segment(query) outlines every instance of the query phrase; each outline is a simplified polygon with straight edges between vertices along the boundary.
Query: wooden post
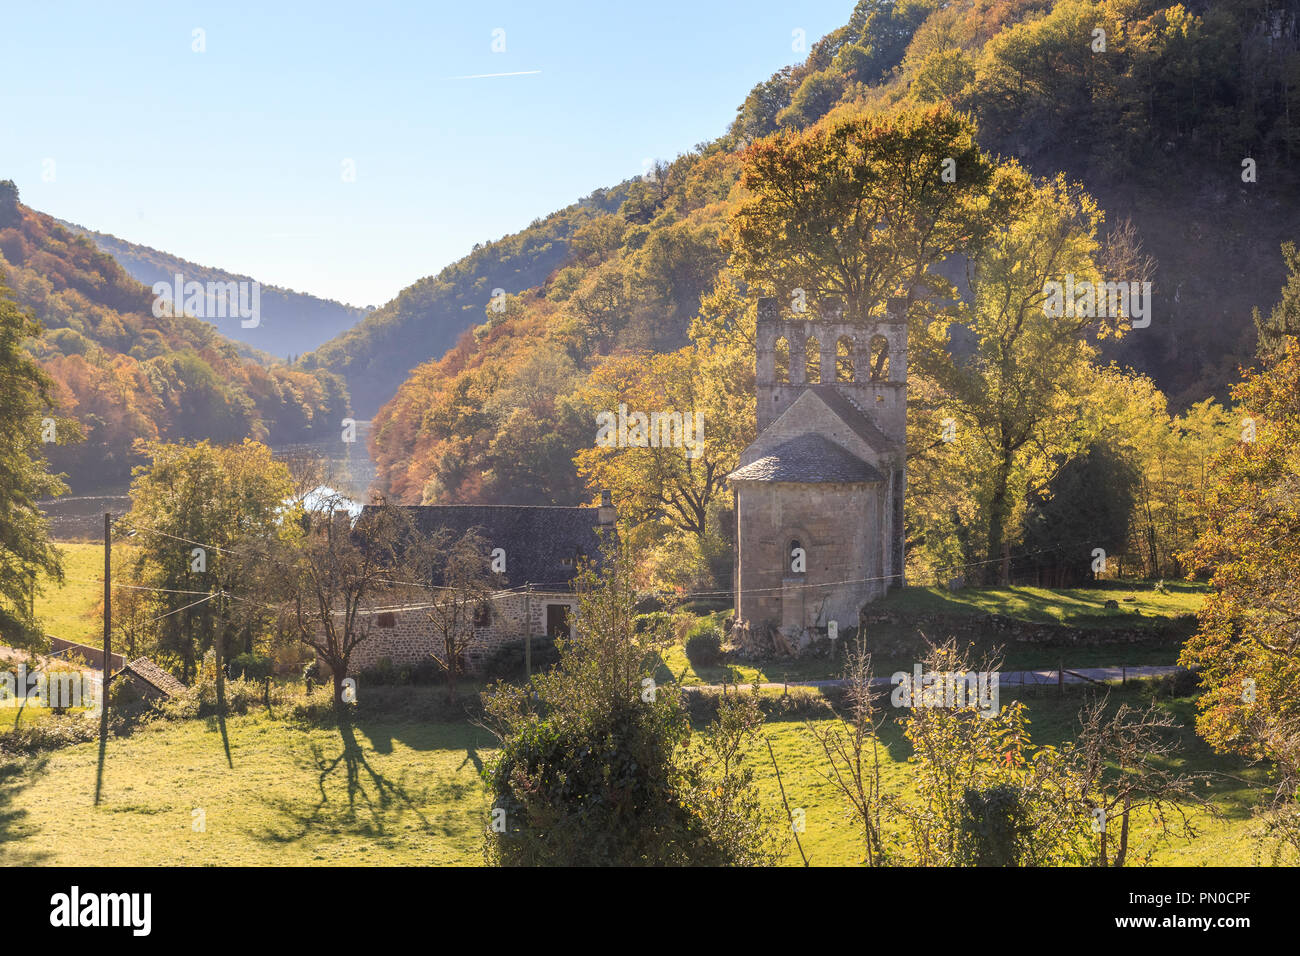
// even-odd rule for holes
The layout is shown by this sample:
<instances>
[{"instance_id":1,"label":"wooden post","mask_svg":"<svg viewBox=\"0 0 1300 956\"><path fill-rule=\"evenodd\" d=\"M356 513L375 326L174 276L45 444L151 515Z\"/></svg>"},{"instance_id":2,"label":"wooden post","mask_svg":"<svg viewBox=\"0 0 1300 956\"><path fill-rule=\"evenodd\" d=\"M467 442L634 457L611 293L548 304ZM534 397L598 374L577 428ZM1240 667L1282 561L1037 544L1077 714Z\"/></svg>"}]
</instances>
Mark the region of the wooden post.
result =
<instances>
[{"instance_id":1,"label":"wooden post","mask_svg":"<svg viewBox=\"0 0 1300 956\"><path fill-rule=\"evenodd\" d=\"M103 772L109 723L109 680L111 673L111 514L106 512L104 516L104 544L103 641L101 675L100 702L101 714L99 738L99 756L94 804L98 805L101 797Z\"/></svg>"},{"instance_id":2,"label":"wooden post","mask_svg":"<svg viewBox=\"0 0 1300 956\"><path fill-rule=\"evenodd\" d=\"M524 606L525 626L525 656L526 680L531 684L531 642L532 638L531 627L531 597L532 583L526 585Z\"/></svg>"},{"instance_id":3,"label":"wooden post","mask_svg":"<svg viewBox=\"0 0 1300 956\"><path fill-rule=\"evenodd\" d=\"M1063 660L1060 660L1058 668L1058 690L1061 696L1063 696L1064 690L1064 675Z\"/></svg>"}]
</instances>

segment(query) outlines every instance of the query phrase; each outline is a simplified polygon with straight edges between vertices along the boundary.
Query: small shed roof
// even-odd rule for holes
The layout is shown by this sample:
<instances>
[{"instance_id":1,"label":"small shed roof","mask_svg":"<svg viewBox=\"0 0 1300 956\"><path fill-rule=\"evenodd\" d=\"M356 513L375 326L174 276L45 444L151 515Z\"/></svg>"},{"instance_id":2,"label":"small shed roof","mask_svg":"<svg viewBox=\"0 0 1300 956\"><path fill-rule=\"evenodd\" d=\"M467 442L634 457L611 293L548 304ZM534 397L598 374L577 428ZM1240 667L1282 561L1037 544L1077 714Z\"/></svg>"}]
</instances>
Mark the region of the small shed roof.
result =
<instances>
[{"instance_id":1,"label":"small shed roof","mask_svg":"<svg viewBox=\"0 0 1300 956\"><path fill-rule=\"evenodd\" d=\"M185 686L172 675L160 667L148 657L140 657L128 663L115 675L115 679L129 673L150 685L160 692L169 697L173 697L185 691Z\"/></svg>"}]
</instances>

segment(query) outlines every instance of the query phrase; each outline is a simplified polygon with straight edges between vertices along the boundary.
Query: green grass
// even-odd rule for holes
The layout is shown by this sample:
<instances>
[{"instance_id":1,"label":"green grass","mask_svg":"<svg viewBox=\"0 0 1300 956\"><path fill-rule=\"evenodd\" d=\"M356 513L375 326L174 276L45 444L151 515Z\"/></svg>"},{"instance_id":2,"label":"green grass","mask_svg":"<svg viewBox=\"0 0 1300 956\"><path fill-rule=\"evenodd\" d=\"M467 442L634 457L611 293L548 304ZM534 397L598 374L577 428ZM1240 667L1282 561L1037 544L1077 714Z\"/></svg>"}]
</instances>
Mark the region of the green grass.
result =
<instances>
[{"instance_id":1,"label":"green grass","mask_svg":"<svg viewBox=\"0 0 1300 956\"><path fill-rule=\"evenodd\" d=\"M1067 589L1023 587L967 588L954 592L938 587L910 587L894 590L874 606L873 610L909 613L994 614L1031 622L1063 624L1079 628L1156 626L1169 618L1196 614L1209 588L1205 584L1183 581L1165 582L1163 594L1151 582L1107 581L1098 587ZM1105 609L1107 600L1116 600L1119 609Z\"/></svg>"},{"instance_id":2,"label":"green grass","mask_svg":"<svg viewBox=\"0 0 1300 956\"><path fill-rule=\"evenodd\" d=\"M35 603L36 612L47 634L80 643L91 641L102 633L102 622L99 616L103 593L103 545L72 542L63 542L56 545L63 555L65 580L61 586L42 577ZM114 558L118 557L120 550L115 550Z\"/></svg>"},{"instance_id":3,"label":"green grass","mask_svg":"<svg viewBox=\"0 0 1300 956\"><path fill-rule=\"evenodd\" d=\"M108 747L101 806L93 806L98 746L92 742L6 764L0 760L0 840L8 863L147 865L440 865L481 863L481 831L489 816L486 795L476 773L491 737L466 723L360 720L351 728L300 727L260 713L227 720L233 768L227 765L217 723L201 720L154 724L125 739L113 739ZM193 831L194 810L204 810L206 831Z\"/></svg>"},{"instance_id":4,"label":"green grass","mask_svg":"<svg viewBox=\"0 0 1300 956\"><path fill-rule=\"evenodd\" d=\"M1197 839L1172 843L1155 852L1154 865L1199 866L1248 866L1267 861L1257 833L1259 826L1251 817L1252 809L1265 791L1263 770L1246 766L1238 759L1215 754L1193 732L1194 705L1190 699L1177 699L1162 704L1180 718L1180 754L1168 767L1186 772L1207 771L1215 775L1204 794L1218 815L1193 807ZM820 772L825 760L803 720L768 721L765 730L773 745L790 807L804 808L806 831L799 836L813 865L856 865L862 861L861 844L843 797ZM1081 688L1058 698L1054 689L1026 698L1035 745L1058 745L1072 738L1077 728L1074 720L1083 699ZM887 793L910 794L909 746L898 724L890 724L883 733L882 788ZM759 786L770 799L779 801L779 792L771 762L763 752L755 765ZM1134 706L1146 706L1145 690L1138 685L1112 691L1113 704L1125 699ZM1150 827L1136 830L1130 843L1135 847L1155 833ZM787 864L800 864L793 842ZM1003 691L1003 704L1016 696Z\"/></svg>"},{"instance_id":5,"label":"green grass","mask_svg":"<svg viewBox=\"0 0 1300 956\"><path fill-rule=\"evenodd\" d=\"M210 720L157 723L108 745L102 806L93 806L98 747L92 742L31 758L0 760L0 840L8 863L151 865L330 865L334 864L461 865L481 863L482 832L490 806L476 768L491 755L491 736L464 721L434 721L359 714L352 728L295 724L259 711L227 720L233 767L227 766L218 725ZM1252 865L1260 859L1250 809L1263 791L1262 771L1212 753L1191 731L1192 703L1181 699L1167 704L1184 724L1178 767L1217 773L1207 795L1224 817L1200 816L1201 839L1163 849L1154 862L1175 865ZM804 846L815 865L851 865L860 861L860 848L843 800L819 772L824 760L802 719L769 720L764 730L773 743L791 806L805 810ZM1035 744L1059 743L1072 735L1082 690L1058 698L1053 689L1027 698ZM907 744L896 724L886 731L883 776L887 792L905 793L910 776ZM779 807L778 783L764 747L752 753L759 788L772 807ZM399 715L403 694L418 704L433 691L408 687L392 693ZM1139 705L1145 691L1132 687L1114 693ZM206 812L206 833L191 828L195 809ZM800 863L792 843L787 864Z\"/></svg>"},{"instance_id":6,"label":"green grass","mask_svg":"<svg viewBox=\"0 0 1300 956\"><path fill-rule=\"evenodd\" d=\"M939 614L975 619L992 613L1029 623L1062 624L1084 631L1101 628L1154 628L1168 625L1175 619L1197 613L1208 589L1204 585L1185 582L1167 583L1162 594L1149 582L1107 582L1105 586L1085 589L1005 588L968 588L954 593L937 587L911 587L895 590L872 608L895 615L896 621L870 625L865 636L877 675L910 669L925 651L925 639L941 640L949 636L933 625L916 623L917 616ZM1017 642L1011 636L993 632L974 641L973 654L1000 653L1003 671L1103 666L1173 665L1178 661L1179 643L1164 639L1118 644L1092 644L1081 641ZM765 661L742 661L706 666L691 663L680 640L662 652L658 680L676 680L686 685L757 681L775 683L839 678L840 666L827 655ZM1115 600L1121 609L1105 609L1106 600Z\"/></svg>"}]
</instances>

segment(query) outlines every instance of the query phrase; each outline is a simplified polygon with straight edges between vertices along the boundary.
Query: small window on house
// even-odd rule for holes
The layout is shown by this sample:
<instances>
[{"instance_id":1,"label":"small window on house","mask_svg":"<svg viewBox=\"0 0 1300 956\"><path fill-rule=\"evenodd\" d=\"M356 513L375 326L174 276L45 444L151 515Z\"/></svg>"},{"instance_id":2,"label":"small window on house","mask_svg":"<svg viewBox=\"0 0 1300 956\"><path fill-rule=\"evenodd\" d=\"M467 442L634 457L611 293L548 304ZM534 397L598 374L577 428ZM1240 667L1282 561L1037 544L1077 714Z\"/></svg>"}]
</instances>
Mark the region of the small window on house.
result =
<instances>
[{"instance_id":1,"label":"small window on house","mask_svg":"<svg viewBox=\"0 0 1300 956\"><path fill-rule=\"evenodd\" d=\"M379 628L395 628L395 614L391 612L383 612L378 615L377 624Z\"/></svg>"},{"instance_id":2,"label":"small window on house","mask_svg":"<svg viewBox=\"0 0 1300 956\"><path fill-rule=\"evenodd\" d=\"M789 544L787 555L787 566L790 574L801 575L806 573L807 563L807 554L799 539L792 539Z\"/></svg>"},{"instance_id":3,"label":"small window on house","mask_svg":"<svg viewBox=\"0 0 1300 956\"><path fill-rule=\"evenodd\" d=\"M491 626L493 618L492 607L489 602L484 601L478 604L475 611L474 626L481 628Z\"/></svg>"}]
</instances>

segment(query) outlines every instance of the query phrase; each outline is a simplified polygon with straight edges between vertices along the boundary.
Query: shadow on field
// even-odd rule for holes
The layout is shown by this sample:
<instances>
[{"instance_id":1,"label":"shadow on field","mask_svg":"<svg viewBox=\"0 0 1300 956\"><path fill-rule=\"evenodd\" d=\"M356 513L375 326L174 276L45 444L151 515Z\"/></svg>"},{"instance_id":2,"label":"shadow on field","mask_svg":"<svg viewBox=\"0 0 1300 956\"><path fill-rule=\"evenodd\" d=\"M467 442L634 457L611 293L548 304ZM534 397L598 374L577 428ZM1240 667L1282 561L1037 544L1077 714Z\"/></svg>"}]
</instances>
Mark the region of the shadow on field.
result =
<instances>
[{"instance_id":1,"label":"shadow on field","mask_svg":"<svg viewBox=\"0 0 1300 956\"><path fill-rule=\"evenodd\" d=\"M313 743L308 767L316 776L316 796L307 800L277 799L268 802L285 817L285 826L268 828L263 835L273 841L285 843L303 839L313 832L337 832L341 829L369 836L383 836L408 813L417 816L421 829L432 831L432 825L419 808L427 799L426 793L408 791L403 780L387 777L368 759L365 747L357 740L357 728L348 713L341 713L336 726L342 747L336 756L329 757L321 745Z\"/></svg>"},{"instance_id":2,"label":"shadow on field","mask_svg":"<svg viewBox=\"0 0 1300 956\"><path fill-rule=\"evenodd\" d=\"M39 756L22 761L16 760L0 765L0 847L3 847L3 861L5 865L37 865L48 861L49 855L42 851L30 852L16 849L13 844L17 841L36 834L36 828L24 822L27 811L14 807L14 798L43 772L48 762L48 756Z\"/></svg>"}]
</instances>

